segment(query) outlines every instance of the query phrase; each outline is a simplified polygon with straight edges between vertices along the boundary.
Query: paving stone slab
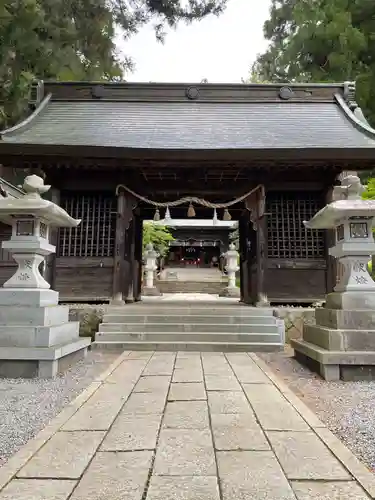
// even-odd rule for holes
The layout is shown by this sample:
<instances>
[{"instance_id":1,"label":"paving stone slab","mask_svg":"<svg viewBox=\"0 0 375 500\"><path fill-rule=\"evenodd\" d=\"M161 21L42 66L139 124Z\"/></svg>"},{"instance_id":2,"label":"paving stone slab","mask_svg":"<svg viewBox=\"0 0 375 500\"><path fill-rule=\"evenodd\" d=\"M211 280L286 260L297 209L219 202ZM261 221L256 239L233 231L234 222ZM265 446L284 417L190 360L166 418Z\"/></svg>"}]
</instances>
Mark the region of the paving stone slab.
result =
<instances>
[{"instance_id":1,"label":"paving stone slab","mask_svg":"<svg viewBox=\"0 0 375 500\"><path fill-rule=\"evenodd\" d=\"M295 496L280 466L272 452L262 451L219 451L217 454L218 468L223 500L295 500Z\"/></svg>"},{"instance_id":2,"label":"paving stone slab","mask_svg":"<svg viewBox=\"0 0 375 500\"><path fill-rule=\"evenodd\" d=\"M102 451L125 451L148 450L155 449L162 416L161 414L148 414L144 415L136 414L121 414L116 420L111 429L105 438L100 449Z\"/></svg>"},{"instance_id":3,"label":"paving stone slab","mask_svg":"<svg viewBox=\"0 0 375 500\"><path fill-rule=\"evenodd\" d=\"M212 412L211 417L212 430L214 439L215 450L256 450L261 451L270 450L268 442L262 430L255 420L254 416L250 413L244 414L213 414Z\"/></svg>"},{"instance_id":4,"label":"paving stone slab","mask_svg":"<svg viewBox=\"0 0 375 500\"><path fill-rule=\"evenodd\" d=\"M51 480L29 479L14 479L0 492L0 500L67 500L73 489L77 483L77 481L67 480Z\"/></svg>"},{"instance_id":5,"label":"paving stone slab","mask_svg":"<svg viewBox=\"0 0 375 500\"><path fill-rule=\"evenodd\" d=\"M121 411L123 413L146 414L159 413L163 413L165 405L167 395L160 392L154 393L132 393L129 398L124 405Z\"/></svg>"},{"instance_id":6,"label":"paving stone slab","mask_svg":"<svg viewBox=\"0 0 375 500\"><path fill-rule=\"evenodd\" d=\"M89 432L79 431L77 432L57 432L31 459L20 471L17 476L23 478L57 478L72 479L79 478L82 474L98 448L106 432L98 431Z\"/></svg>"},{"instance_id":7,"label":"paving stone slab","mask_svg":"<svg viewBox=\"0 0 375 500\"><path fill-rule=\"evenodd\" d=\"M224 361L207 361L203 360L202 362L205 375L226 376L232 376L233 378L233 372L230 366L224 357Z\"/></svg>"},{"instance_id":8,"label":"paving stone slab","mask_svg":"<svg viewBox=\"0 0 375 500\"><path fill-rule=\"evenodd\" d=\"M186 477L180 476L152 476L146 500L220 500L217 478L213 476L190 476Z\"/></svg>"},{"instance_id":9,"label":"paving stone slab","mask_svg":"<svg viewBox=\"0 0 375 500\"><path fill-rule=\"evenodd\" d=\"M151 352L137 351L130 351L128 355L128 359L137 359L148 360L152 357L153 353L151 350Z\"/></svg>"},{"instance_id":10,"label":"paving stone slab","mask_svg":"<svg viewBox=\"0 0 375 500\"><path fill-rule=\"evenodd\" d=\"M230 357L230 355L227 355L230 365L236 376L241 383L251 383L268 384L272 384L271 380L267 377L265 373L246 355L242 358L236 357Z\"/></svg>"},{"instance_id":11,"label":"paving stone slab","mask_svg":"<svg viewBox=\"0 0 375 500\"><path fill-rule=\"evenodd\" d=\"M117 367L105 381L105 383L117 384L121 385L124 384L131 383L135 384L138 380L142 372L145 368L147 364L147 360L143 359L130 359L128 357Z\"/></svg>"},{"instance_id":12,"label":"paving stone slab","mask_svg":"<svg viewBox=\"0 0 375 500\"><path fill-rule=\"evenodd\" d=\"M261 384L244 384L243 387L247 397L254 410L257 417L264 430L297 431L308 431L309 428L307 424L293 407L284 397L277 388L271 385Z\"/></svg>"},{"instance_id":13,"label":"paving stone slab","mask_svg":"<svg viewBox=\"0 0 375 500\"><path fill-rule=\"evenodd\" d=\"M177 354L176 361L182 359L194 360L198 359L199 360L201 359L201 355L200 351L178 351Z\"/></svg>"},{"instance_id":14,"label":"paving stone slab","mask_svg":"<svg viewBox=\"0 0 375 500\"><path fill-rule=\"evenodd\" d=\"M351 477L338 460L333 456L329 450L317 436L313 431L303 432L272 432L267 432L271 445L287 476L291 480L350 480Z\"/></svg>"},{"instance_id":15,"label":"paving stone slab","mask_svg":"<svg viewBox=\"0 0 375 500\"><path fill-rule=\"evenodd\" d=\"M191 360L187 359L177 359L174 366L175 369L186 370L198 370L196 371L202 370L202 364L200 359Z\"/></svg>"},{"instance_id":16,"label":"paving stone slab","mask_svg":"<svg viewBox=\"0 0 375 500\"><path fill-rule=\"evenodd\" d=\"M212 442L211 433L209 429L200 430L194 429L162 429L160 433L154 468L154 474L159 475L186 476L216 476L216 470L215 457Z\"/></svg>"},{"instance_id":17,"label":"paving stone slab","mask_svg":"<svg viewBox=\"0 0 375 500\"><path fill-rule=\"evenodd\" d=\"M140 393L155 392L161 391L162 392L167 392L170 383L171 377L169 376L159 376L141 376L134 388L134 392Z\"/></svg>"},{"instance_id":18,"label":"paving stone slab","mask_svg":"<svg viewBox=\"0 0 375 500\"><path fill-rule=\"evenodd\" d=\"M345 482L322 482L308 481L298 482L292 481L292 487L298 500L369 500L369 498L355 481Z\"/></svg>"},{"instance_id":19,"label":"paving stone slab","mask_svg":"<svg viewBox=\"0 0 375 500\"><path fill-rule=\"evenodd\" d=\"M206 387L208 391L242 391L241 386L233 375L232 376L212 375L207 375L205 372L204 378L205 376Z\"/></svg>"},{"instance_id":20,"label":"paving stone slab","mask_svg":"<svg viewBox=\"0 0 375 500\"><path fill-rule=\"evenodd\" d=\"M84 430L108 430L120 410L128 398L132 390L133 385L121 386L114 384L103 384L92 396L68 421L61 429L65 431Z\"/></svg>"},{"instance_id":21,"label":"paving stone slab","mask_svg":"<svg viewBox=\"0 0 375 500\"><path fill-rule=\"evenodd\" d=\"M106 452L98 452L88 468L79 484L73 494L70 500L141 500L143 495L152 461L152 452L148 451L139 451L137 452L114 453Z\"/></svg>"},{"instance_id":22,"label":"paving stone slab","mask_svg":"<svg viewBox=\"0 0 375 500\"><path fill-rule=\"evenodd\" d=\"M240 413L250 413L254 415L253 411L246 397L243 392L217 391L208 391L208 400L209 408L211 413L227 413L231 414Z\"/></svg>"},{"instance_id":23,"label":"paving stone slab","mask_svg":"<svg viewBox=\"0 0 375 500\"><path fill-rule=\"evenodd\" d=\"M143 371L143 375L146 376L160 375L164 376L168 375L172 375L173 370L174 366L174 358L166 359L157 359L151 358L151 359Z\"/></svg>"},{"instance_id":24,"label":"paving stone slab","mask_svg":"<svg viewBox=\"0 0 375 500\"><path fill-rule=\"evenodd\" d=\"M182 400L180 401L199 400L207 400L207 396L203 382L201 383L172 383L170 387L168 398L169 401L175 401Z\"/></svg>"},{"instance_id":25,"label":"paving stone slab","mask_svg":"<svg viewBox=\"0 0 375 500\"><path fill-rule=\"evenodd\" d=\"M206 401L178 401L174 402L168 402L164 416L163 427L167 428L184 429L204 429L209 427L208 405Z\"/></svg>"},{"instance_id":26,"label":"paving stone slab","mask_svg":"<svg viewBox=\"0 0 375 500\"><path fill-rule=\"evenodd\" d=\"M203 373L202 368L197 368L193 367L192 369L179 368L175 368L173 374L172 381L173 383L196 382L203 382Z\"/></svg>"}]
</instances>

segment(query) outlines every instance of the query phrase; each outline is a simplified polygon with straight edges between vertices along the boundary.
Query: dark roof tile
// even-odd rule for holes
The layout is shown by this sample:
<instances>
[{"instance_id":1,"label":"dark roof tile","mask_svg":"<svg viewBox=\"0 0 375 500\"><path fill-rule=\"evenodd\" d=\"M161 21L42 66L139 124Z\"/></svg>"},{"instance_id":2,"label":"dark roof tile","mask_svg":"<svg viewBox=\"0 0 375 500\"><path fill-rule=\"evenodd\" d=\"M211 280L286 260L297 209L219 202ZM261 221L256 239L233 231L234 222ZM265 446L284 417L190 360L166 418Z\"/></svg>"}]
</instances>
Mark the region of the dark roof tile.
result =
<instances>
[{"instance_id":1,"label":"dark roof tile","mask_svg":"<svg viewBox=\"0 0 375 500\"><path fill-rule=\"evenodd\" d=\"M196 150L302 148L375 148L375 135L362 131L346 114L338 103L282 103L172 102L116 102L102 101L68 102L51 101L45 104L45 108L25 125L3 134L2 139L6 143L56 145L78 145L131 148Z\"/></svg>"}]
</instances>

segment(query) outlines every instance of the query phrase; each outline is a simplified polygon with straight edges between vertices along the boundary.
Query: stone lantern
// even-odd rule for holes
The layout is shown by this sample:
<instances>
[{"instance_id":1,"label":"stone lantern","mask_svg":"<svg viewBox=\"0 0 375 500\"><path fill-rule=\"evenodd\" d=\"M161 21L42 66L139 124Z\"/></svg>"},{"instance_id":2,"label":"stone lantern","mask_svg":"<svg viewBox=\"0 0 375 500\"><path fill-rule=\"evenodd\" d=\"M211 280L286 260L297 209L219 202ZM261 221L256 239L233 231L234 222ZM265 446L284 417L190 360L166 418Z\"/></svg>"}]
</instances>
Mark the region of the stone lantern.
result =
<instances>
[{"instance_id":1,"label":"stone lantern","mask_svg":"<svg viewBox=\"0 0 375 500\"><path fill-rule=\"evenodd\" d=\"M316 325L304 325L303 340L295 340L291 342L295 350L296 358L316 367L326 380L367 378L375 372L375 284L368 272L367 267L371 255L375 254L375 245L372 228L375 215L375 200L362 200L361 195L364 189L357 176L349 175L342 179L342 185L334 188L334 201L323 208L309 221L304 223L308 229L334 229L336 236L334 246L329 249L329 254L336 258L341 272L333 292L327 295L325 307L315 309Z\"/></svg>"},{"instance_id":2,"label":"stone lantern","mask_svg":"<svg viewBox=\"0 0 375 500\"><path fill-rule=\"evenodd\" d=\"M55 247L48 242L50 227L77 227L80 221L72 218L60 207L50 201L42 199L40 195L49 190L50 186L45 186L42 178L35 175L27 176L23 185L24 195L19 198L0 198L0 221L12 225L12 234L10 240L2 243L2 247L10 253L18 265L16 272L0 289L0 376L13 377L51 377L78 359L86 354L90 339L79 338L79 322L69 322L69 307L58 305L58 292L51 290L49 284L40 273L39 268L44 263L45 257L55 252Z\"/></svg>"},{"instance_id":3,"label":"stone lantern","mask_svg":"<svg viewBox=\"0 0 375 500\"><path fill-rule=\"evenodd\" d=\"M223 296L231 297L235 298L240 297L240 289L236 285L236 273L239 269L238 262L239 254L235 248L234 242L229 245L229 250L224 254L225 262L225 268L227 272L228 278L228 285L221 294Z\"/></svg>"},{"instance_id":4,"label":"stone lantern","mask_svg":"<svg viewBox=\"0 0 375 500\"><path fill-rule=\"evenodd\" d=\"M143 288L143 295L148 296L156 296L161 295L159 291L154 284L154 275L157 268L156 261L158 255L154 248L152 243L147 243L144 256L145 262L145 272L146 282Z\"/></svg>"}]
</instances>

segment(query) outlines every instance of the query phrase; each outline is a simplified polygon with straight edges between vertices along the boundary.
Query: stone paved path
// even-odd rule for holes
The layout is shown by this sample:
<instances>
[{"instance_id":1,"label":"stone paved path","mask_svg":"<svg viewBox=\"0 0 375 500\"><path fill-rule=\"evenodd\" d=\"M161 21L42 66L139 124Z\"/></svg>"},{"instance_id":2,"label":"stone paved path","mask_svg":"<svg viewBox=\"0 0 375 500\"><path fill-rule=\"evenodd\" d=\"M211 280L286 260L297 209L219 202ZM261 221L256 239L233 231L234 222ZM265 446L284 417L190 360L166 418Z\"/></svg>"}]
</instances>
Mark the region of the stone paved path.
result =
<instances>
[{"instance_id":1,"label":"stone paved path","mask_svg":"<svg viewBox=\"0 0 375 500\"><path fill-rule=\"evenodd\" d=\"M375 483L372 475L324 426L287 387L282 384L254 354L125 352L107 373L102 376L37 437L0 470L0 500L285 500L363 500L375 497Z\"/></svg>"}]
</instances>

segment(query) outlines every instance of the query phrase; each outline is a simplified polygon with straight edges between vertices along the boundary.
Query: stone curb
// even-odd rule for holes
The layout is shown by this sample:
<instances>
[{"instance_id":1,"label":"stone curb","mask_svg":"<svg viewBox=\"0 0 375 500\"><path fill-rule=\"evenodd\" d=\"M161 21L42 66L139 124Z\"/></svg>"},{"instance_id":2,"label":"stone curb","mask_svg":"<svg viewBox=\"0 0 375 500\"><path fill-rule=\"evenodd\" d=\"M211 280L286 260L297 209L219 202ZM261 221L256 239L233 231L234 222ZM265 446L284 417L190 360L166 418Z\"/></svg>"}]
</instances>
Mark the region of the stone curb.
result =
<instances>
[{"instance_id":1,"label":"stone curb","mask_svg":"<svg viewBox=\"0 0 375 500\"><path fill-rule=\"evenodd\" d=\"M56 417L33 438L23 446L0 468L0 491L7 485L19 471L60 428L70 419L91 396L95 393L105 380L128 356L129 352L125 351L111 364L109 368L100 375L59 413Z\"/></svg>"},{"instance_id":2,"label":"stone curb","mask_svg":"<svg viewBox=\"0 0 375 500\"><path fill-rule=\"evenodd\" d=\"M306 405L282 380L268 367L268 365L255 354L249 352L249 356L273 383L323 442L331 452L343 465L352 475L367 493L371 499L375 499L375 476L326 426Z\"/></svg>"}]
</instances>

